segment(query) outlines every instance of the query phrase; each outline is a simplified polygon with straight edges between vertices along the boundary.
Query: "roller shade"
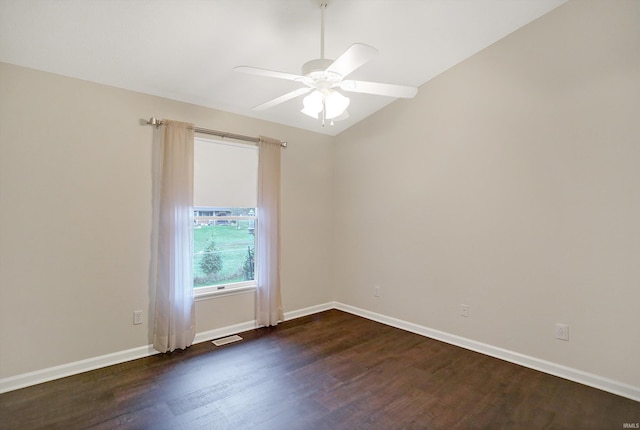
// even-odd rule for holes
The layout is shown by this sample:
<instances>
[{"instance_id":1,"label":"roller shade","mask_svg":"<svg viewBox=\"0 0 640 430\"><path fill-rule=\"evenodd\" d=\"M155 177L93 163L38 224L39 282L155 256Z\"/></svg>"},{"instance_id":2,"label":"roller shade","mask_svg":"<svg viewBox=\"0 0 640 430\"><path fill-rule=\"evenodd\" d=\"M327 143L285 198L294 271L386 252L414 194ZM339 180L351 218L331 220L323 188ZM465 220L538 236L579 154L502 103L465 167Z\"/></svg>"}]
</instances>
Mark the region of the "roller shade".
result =
<instances>
[{"instance_id":1,"label":"roller shade","mask_svg":"<svg viewBox=\"0 0 640 430\"><path fill-rule=\"evenodd\" d=\"M220 143L209 140L196 138L194 148L194 206L223 207L257 207L257 186L258 148L252 145L228 143Z\"/></svg>"}]
</instances>

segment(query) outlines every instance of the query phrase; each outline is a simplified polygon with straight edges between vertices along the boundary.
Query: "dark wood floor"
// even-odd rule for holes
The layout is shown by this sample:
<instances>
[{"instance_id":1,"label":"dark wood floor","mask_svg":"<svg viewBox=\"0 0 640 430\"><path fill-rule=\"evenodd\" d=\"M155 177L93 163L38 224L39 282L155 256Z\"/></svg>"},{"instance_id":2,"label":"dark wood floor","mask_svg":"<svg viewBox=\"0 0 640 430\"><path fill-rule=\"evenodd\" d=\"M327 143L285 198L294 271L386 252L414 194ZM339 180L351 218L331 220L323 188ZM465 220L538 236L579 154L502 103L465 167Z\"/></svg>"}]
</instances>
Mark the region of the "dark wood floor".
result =
<instances>
[{"instance_id":1,"label":"dark wood floor","mask_svg":"<svg viewBox=\"0 0 640 430\"><path fill-rule=\"evenodd\" d=\"M306 429L622 429L625 423L640 423L640 403L335 310L285 322L275 328L254 330L242 334L244 341L218 348L208 342L192 346L188 350L136 360L0 395L0 428L9 429Z\"/></svg>"}]
</instances>

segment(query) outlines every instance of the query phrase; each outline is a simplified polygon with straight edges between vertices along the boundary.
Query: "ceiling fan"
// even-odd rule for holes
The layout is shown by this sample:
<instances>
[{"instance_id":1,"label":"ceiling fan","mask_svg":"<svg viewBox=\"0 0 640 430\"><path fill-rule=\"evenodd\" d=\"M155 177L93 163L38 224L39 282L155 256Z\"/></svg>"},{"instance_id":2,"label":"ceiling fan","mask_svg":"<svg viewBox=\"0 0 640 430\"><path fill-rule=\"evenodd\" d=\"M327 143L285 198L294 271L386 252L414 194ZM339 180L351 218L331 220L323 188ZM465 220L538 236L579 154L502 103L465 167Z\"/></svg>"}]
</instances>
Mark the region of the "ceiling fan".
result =
<instances>
[{"instance_id":1,"label":"ceiling fan","mask_svg":"<svg viewBox=\"0 0 640 430\"><path fill-rule=\"evenodd\" d=\"M324 11L328 4L328 0L319 0L321 11L321 41L320 58L309 61L303 65L301 75L247 66L238 66L233 69L244 73L299 82L305 86L254 107L253 110L264 110L305 94L310 93L304 98L301 112L315 119L321 118L323 127L326 120L337 120L349 118L346 110L351 100L339 92L336 88L349 92L371 94L399 98L413 98L417 92L417 87L392 84L345 79L345 77L370 60L378 53L377 49L368 45L360 43L354 43L335 60L324 59Z\"/></svg>"}]
</instances>

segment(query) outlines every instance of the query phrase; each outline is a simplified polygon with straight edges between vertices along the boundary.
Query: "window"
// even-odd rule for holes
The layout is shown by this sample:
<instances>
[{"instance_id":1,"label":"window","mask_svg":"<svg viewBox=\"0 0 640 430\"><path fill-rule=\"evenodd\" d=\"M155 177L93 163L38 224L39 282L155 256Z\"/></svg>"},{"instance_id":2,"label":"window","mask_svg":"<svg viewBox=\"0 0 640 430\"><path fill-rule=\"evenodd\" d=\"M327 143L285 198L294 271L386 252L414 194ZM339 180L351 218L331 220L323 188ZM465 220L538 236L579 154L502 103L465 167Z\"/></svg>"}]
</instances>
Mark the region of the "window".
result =
<instances>
[{"instance_id":1,"label":"window","mask_svg":"<svg viewBox=\"0 0 640 430\"><path fill-rule=\"evenodd\" d=\"M232 284L240 283L245 286L254 284L255 232L256 208L209 208L214 215L199 215L201 207L194 210L194 257L193 261L194 283L195 288L215 286L217 290L226 288Z\"/></svg>"},{"instance_id":2,"label":"window","mask_svg":"<svg viewBox=\"0 0 640 430\"><path fill-rule=\"evenodd\" d=\"M240 289L255 288L255 229L257 217L257 174L258 152L257 147L249 145L215 141L206 139L196 138L194 152L194 235L193 268L195 293L197 297L209 296Z\"/></svg>"}]
</instances>

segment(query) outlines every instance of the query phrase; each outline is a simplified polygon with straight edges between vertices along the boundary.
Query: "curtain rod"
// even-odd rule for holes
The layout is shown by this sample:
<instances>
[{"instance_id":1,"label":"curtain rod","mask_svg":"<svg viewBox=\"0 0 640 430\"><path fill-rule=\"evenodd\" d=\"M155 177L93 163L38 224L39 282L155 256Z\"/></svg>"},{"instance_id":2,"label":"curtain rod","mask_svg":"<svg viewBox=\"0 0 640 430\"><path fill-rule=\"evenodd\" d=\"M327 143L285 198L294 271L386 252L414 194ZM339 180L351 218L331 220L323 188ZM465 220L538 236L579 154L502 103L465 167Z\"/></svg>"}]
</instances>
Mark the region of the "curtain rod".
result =
<instances>
[{"instance_id":1,"label":"curtain rod","mask_svg":"<svg viewBox=\"0 0 640 430\"><path fill-rule=\"evenodd\" d=\"M194 132L202 134L217 136L223 138L228 138L245 141L249 142L258 143L260 139L256 137L252 137L248 136L225 132L207 129L198 127L194 127ZM156 127L156 128L162 125L162 121L154 117L152 117L147 121L147 125L152 125ZM288 143L280 141L280 146L286 148Z\"/></svg>"}]
</instances>

